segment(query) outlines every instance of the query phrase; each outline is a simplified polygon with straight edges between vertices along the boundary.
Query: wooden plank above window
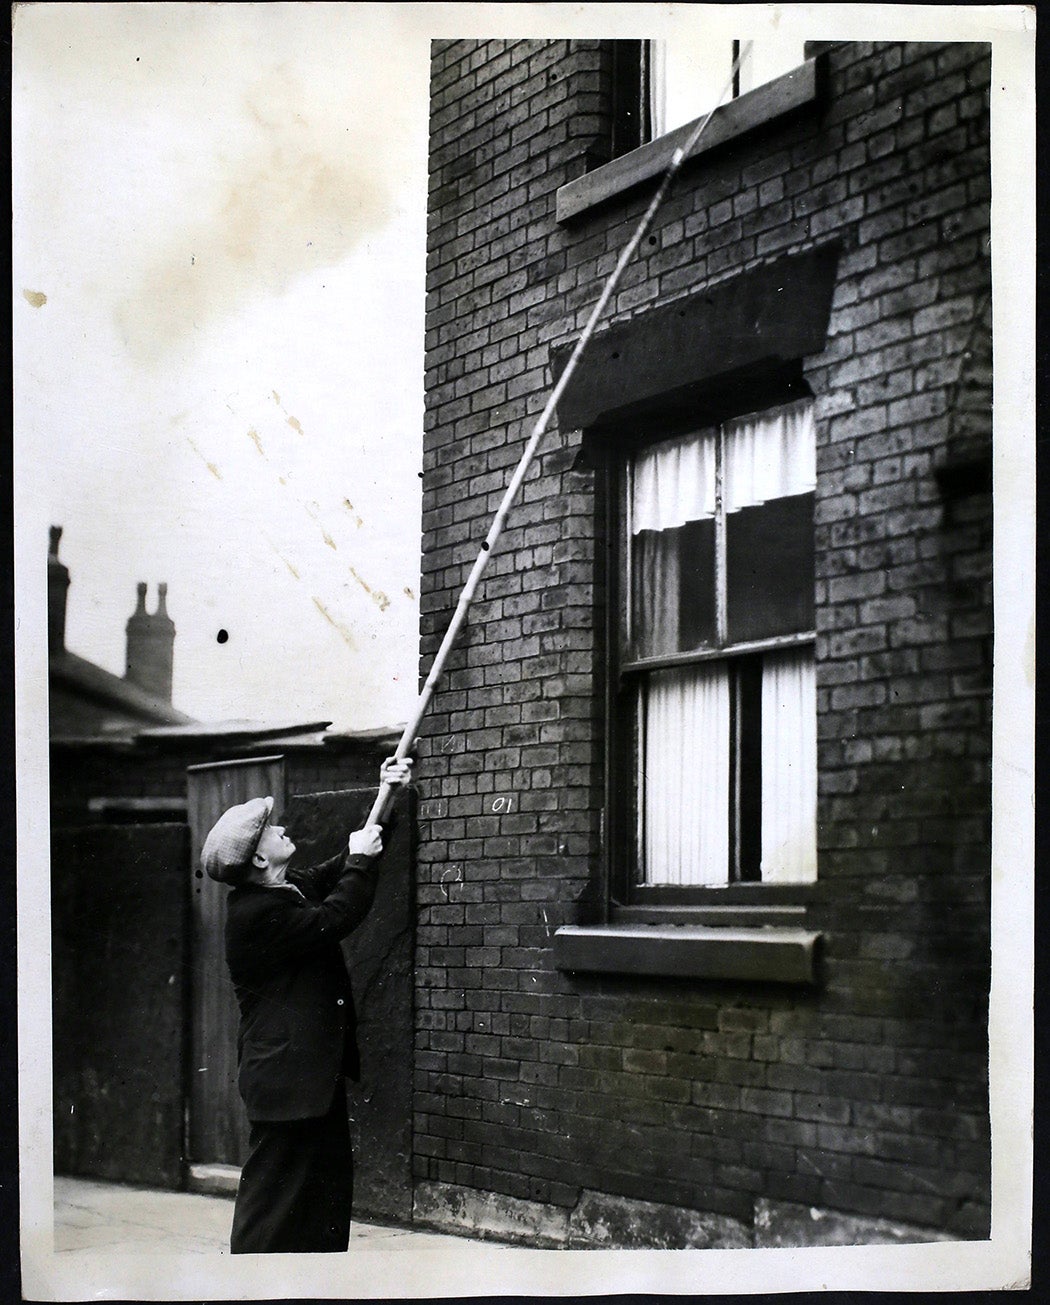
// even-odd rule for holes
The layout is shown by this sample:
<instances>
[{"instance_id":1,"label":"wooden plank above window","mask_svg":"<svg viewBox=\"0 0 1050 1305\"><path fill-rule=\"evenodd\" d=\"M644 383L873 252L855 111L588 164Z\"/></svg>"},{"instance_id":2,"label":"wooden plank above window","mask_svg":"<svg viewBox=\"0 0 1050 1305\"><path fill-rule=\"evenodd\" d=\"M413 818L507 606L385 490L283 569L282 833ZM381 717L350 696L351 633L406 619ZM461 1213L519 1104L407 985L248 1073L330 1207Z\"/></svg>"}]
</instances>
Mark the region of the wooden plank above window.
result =
<instances>
[{"instance_id":1,"label":"wooden plank above window","mask_svg":"<svg viewBox=\"0 0 1050 1305\"><path fill-rule=\"evenodd\" d=\"M824 350L841 245L834 240L802 253L781 258L607 328L594 336L559 404L558 417L560 428L613 433L658 412L665 421L676 412L702 412L704 420L715 421L807 393L798 361ZM552 368L558 377L573 348L567 345L552 351Z\"/></svg>"},{"instance_id":2,"label":"wooden plank above window","mask_svg":"<svg viewBox=\"0 0 1050 1305\"><path fill-rule=\"evenodd\" d=\"M717 108L696 146L689 162L746 134L817 102L819 87L819 57L809 60L787 73ZM557 193L556 221L564 223L647 182L654 182L664 174L676 150L685 144L696 124L694 120L603 165L560 187Z\"/></svg>"}]
</instances>

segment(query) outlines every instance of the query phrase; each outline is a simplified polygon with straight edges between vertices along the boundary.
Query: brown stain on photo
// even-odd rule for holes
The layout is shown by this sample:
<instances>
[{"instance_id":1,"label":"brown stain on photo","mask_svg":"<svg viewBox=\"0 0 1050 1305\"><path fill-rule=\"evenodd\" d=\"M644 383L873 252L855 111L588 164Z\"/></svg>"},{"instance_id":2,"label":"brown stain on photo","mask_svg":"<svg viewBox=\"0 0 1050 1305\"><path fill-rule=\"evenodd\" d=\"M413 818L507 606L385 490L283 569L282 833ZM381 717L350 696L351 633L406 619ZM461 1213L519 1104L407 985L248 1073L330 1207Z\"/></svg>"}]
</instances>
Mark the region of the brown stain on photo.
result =
<instances>
[{"instance_id":1,"label":"brown stain on photo","mask_svg":"<svg viewBox=\"0 0 1050 1305\"><path fill-rule=\"evenodd\" d=\"M42 292L27 289L23 289L22 293L27 302L34 308L39 308L43 306L47 303L47 296Z\"/></svg>"},{"instance_id":2,"label":"brown stain on photo","mask_svg":"<svg viewBox=\"0 0 1050 1305\"><path fill-rule=\"evenodd\" d=\"M187 441L190 446L214 477L218 480L222 481L222 476L217 466L213 462L209 461L191 437L187 436Z\"/></svg>"},{"instance_id":3,"label":"brown stain on photo","mask_svg":"<svg viewBox=\"0 0 1050 1305\"><path fill-rule=\"evenodd\" d=\"M349 566L349 570L351 574L358 583L369 595L376 603L381 611L385 610L389 605L390 601L387 595L381 591L373 588L359 575L353 566Z\"/></svg>"},{"instance_id":4,"label":"brown stain on photo","mask_svg":"<svg viewBox=\"0 0 1050 1305\"><path fill-rule=\"evenodd\" d=\"M282 403L280 396L276 390L272 390L271 395L276 405L280 408L286 419L287 424L295 430L299 435L305 435L304 429L298 419L289 413Z\"/></svg>"},{"instance_id":5,"label":"brown stain on photo","mask_svg":"<svg viewBox=\"0 0 1050 1305\"><path fill-rule=\"evenodd\" d=\"M252 427L248 432L248 436L254 443L260 455L265 456L264 450L258 432Z\"/></svg>"},{"instance_id":6,"label":"brown stain on photo","mask_svg":"<svg viewBox=\"0 0 1050 1305\"><path fill-rule=\"evenodd\" d=\"M312 596L313 603L324 618L341 636L349 648L355 649L356 645L350 632L338 621L333 617L324 604L317 596Z\"/></svg>"},{"instance_id":7,"label":"brown stain on photo","mask_svg":"<svg viewBox=\"0 0 1050 1305\"><path fill-rule=\"evenodd\" d=\"M194 221L187 224L177 203L170 229L156 234L129 268L129 292L114 305L118 329L135 359L156 365L170 350L205 331L214 320L233 314L247 304L278 299L306 274L334 266L393 215L388 186L369 156L364 127L358 140L350 139L318 109L302 111L309 98L300 79L288 63L269 69L245 94L228 140L245 142L220 159L216 182Z\"/></svg>"},{"instance_id":8,"label":"brown stain on photo","mask_svg":"<svg viewBox=\"0 0 1050 1305\"><path fill-rule=\"evenodd\" d=\"M272 550L277 556L296 580L301 580L300 573L272 539L267 534L266 539Z\"/></svg>"}]
</instances>

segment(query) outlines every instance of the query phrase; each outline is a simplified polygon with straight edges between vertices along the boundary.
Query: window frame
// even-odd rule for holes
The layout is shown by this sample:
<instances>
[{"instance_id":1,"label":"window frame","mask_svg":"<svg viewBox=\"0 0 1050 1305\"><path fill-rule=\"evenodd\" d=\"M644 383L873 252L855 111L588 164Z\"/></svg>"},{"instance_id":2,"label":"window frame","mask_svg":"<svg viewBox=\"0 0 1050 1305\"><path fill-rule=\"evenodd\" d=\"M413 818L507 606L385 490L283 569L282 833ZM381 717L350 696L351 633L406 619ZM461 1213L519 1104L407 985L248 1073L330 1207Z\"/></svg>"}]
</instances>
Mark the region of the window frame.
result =
<instances>
[{"instance_id":1,"label":"window frame","mask_svg":"<svg viewBox=\"0 0 1050 1305\"><path fill-rule=\"evenodd\" d=\"M748 410L742 407L739 413L720 412L715 421L682 418L662 422L657 419L617 443L614 453L602 466L602 493L606 531L605 568L607 597L605 627L606 663L605 723L606 727L606 778L602 833L610 915L624 923L661 923L671 913L679 919L687 909L689 917L718 922L728 909L760 902L772 911L771 922L779 922L777 911L792 910L816 881L774 884L757 878L730 878L740 867L740 801L732 789L737 749L731 750L730 856L735 860L727 868L727 882L716 885L648 885L637 882L638 865L632 847L630 823L635 806L631 715L636 694L631 685L651 671L708 662L733 663L769 652L816 646L816 629L738 642L726 643L726 533L721 481L724 465L726 424ZM629 646L631 611L630 567L629 462L643 448L705 427L717 431L715 549L718 646L671 654L625 660L622 651ZM761 412L801 398L797 392L777 397L763 393ZM731 703L736 701L736 675L731 678Z\"/></svg>"}]
</instances>

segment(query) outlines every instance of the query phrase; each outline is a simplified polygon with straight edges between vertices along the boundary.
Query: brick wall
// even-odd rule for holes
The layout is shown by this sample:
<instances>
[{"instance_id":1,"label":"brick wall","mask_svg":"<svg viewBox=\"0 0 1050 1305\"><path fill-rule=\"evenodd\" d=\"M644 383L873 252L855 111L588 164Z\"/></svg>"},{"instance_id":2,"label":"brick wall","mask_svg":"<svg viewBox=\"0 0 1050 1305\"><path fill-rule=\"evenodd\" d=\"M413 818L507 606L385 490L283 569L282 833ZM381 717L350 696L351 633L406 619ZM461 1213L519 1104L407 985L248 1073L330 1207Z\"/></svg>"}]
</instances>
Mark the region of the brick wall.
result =
<instances>
[{"instance_id":1,"label":"brick wall","mask_svg":"<svg viewBox=\"0 0 1050 1305\"><path fill-rule=\"evenodd\" d=\"M50 805L52 826L80 825L89 822L88 803L92 798L167 798L184 801L186 794L186 759L176 754L164 754L148 749L119 748L108 745L57 745L50 747Z\"/></svg>"},{"instance_id":2,"label":"brick wall","mask_svg":"<svg viewBox=\"0 0 1050 1305\"><path fill-rule=\"evenodd\" d=\"M260 751L259 747L238 749L218 736L211 740L181 741L164 746L147 740L118 746L107 744L53 744L50 754L50 795L52 824L60 827L94 822L88 803L93 799L164 798L185 802L187 790L186 767L238 756L281 755L285 757L288 792L298 794L338 790L378 783L378 770L383 757L393 752L397 738L361 739L333 739L329 744L282 746L280 737Z\"/></svg>"},{"instance_id":3,"label":"brick wall","mask_svg":"<svg viewBox=\"0 0 1050 1305\"><path fill-rule=\"evenodd\" d=\"M982 1236L988 1220L987 1040L991 602L989 262L988 49L972 45L841 44L828 49L823 105L704 157L683 173L617 292L609 320L623 320L775 257L837 237L842 243L826 349L805 361L819 428L816 518L820 879L808 897L808 923L824 935L821 981L815 990L562 975L550 963L556 927L597 920L602 909L603 619L601 498L591 473L572 471L575 437L549 437L490 565L421 739L415 1177L570 1208L585 1189L751 1220L760 1196ZM550 348L575 338L650 194L634 192L561 227L555 222L555 192L608 147L611 52L601 41L452 42L433 45L421 644L425 672L550 383Z\"/></svg>"}]
</instances>

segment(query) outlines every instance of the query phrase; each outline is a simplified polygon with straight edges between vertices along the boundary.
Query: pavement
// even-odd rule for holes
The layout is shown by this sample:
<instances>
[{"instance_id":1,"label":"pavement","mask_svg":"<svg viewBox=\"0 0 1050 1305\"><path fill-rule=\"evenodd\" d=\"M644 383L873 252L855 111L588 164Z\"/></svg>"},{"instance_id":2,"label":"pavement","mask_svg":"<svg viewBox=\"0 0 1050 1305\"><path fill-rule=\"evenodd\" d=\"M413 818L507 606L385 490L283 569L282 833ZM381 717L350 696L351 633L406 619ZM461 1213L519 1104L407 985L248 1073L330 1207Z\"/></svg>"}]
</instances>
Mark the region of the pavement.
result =
<instances>
[{"instance_id":1,"label":"pavement","mask_svg":"<svg viewBox=\"0 0 1050 1305\"><path fill-rule=\"evenodd\" d=\"M178 1254L228 1254L233 1205L232 1197L147 1189L56 1175L54 1182L54 1247L56 1255L71 1258L98 1253L148 1253L155 1250ZM458 1255L475 1247L479 1253L491 1254L493 1244L445 1233L354 1221L351 1231L350 1251L455 1250Z\"/></svg>"}]
</instances>

